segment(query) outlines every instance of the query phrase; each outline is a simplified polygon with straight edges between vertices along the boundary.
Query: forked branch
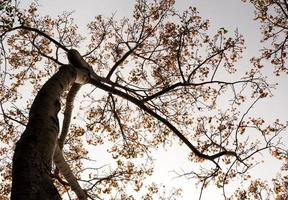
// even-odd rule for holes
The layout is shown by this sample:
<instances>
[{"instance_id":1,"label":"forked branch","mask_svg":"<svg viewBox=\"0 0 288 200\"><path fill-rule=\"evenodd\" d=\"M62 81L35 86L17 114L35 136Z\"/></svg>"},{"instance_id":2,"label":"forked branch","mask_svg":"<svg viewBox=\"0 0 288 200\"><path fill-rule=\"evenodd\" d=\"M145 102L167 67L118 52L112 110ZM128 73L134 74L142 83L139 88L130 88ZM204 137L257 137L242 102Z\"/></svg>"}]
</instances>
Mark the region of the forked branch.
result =
<instances>
[{"instance_id":1,"label":"forked branch","mask_svg":"<svg viewBox=\"0 0 288 200\"><path fill-rule=\"evenodd\" d=\"M234 156L238 159L239 159L236 153L237 152L224 150L212 155L208 155L201 152L180 132L177 128L166 119L158 114L148 107L140 100L130 95L104 83L110 83L111 81L105 78L97 76L90 65L83 59L77 50L70 50L68 53L68 57L71 63L76 66L79 67L89 70L90 76L90 80L87 82L99 88L116 95L121 97L131 102L164 124L190 149L195 155L201 158L212 161L214 163L218 166L218 165L214 160L224 155L233 156Z\"/></svg>"}]
</instances>

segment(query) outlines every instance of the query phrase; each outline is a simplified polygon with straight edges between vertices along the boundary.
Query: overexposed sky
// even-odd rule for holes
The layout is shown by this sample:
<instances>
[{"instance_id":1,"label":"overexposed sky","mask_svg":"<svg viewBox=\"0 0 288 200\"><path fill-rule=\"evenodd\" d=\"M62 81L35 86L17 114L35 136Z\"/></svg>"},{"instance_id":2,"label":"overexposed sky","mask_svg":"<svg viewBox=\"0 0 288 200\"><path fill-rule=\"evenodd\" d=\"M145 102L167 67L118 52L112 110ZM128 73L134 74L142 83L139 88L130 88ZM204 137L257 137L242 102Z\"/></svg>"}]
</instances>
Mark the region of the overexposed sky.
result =
<instances>
[{"instance_id":1,"label":"overexposed sky","mask_svg":"<svg viewBox=\"0 0 288 200\"><path fill-rule=\"evenodd\" d=\"M240 0L176 0L176 6L180 11L191 6L195 6L200 11L200 15L211 20L211 30L212 32L219 28L223 27L232 33L236 28L243 34L246 41L247 48L243 54L243 58L238 64L240 69L250 67L249 59L253 56L259 55L259 50L262 45L259 42L261 38L259 28L259 24L253 20L253 8L249 4L245 4ZM73 16L81 31L85 32L86 26L95 16L101 14L108 17L115 13L117 17L131 16L134 2L133 0L78 0L74 1L68 0L38 0L40 13L44 15L49 15L56 16L60 14L64 11L75 11ZM173 170L179 171L184 170L189 170L192 162L187 162L187 156L188 152L186 148L180 147L175 147L166 151L159 150L155 153L156 165L155 174L152 178L157 182L161 182L169 187L179 187L183 188L183 200L193 200L198 199L199 193L193 182L184 178L177 178ZM272 120L279 118L284 120L288 120L286 116L288 112L286 104L288 98L286 87L288 84L287 76L282 76L278 78L271 76L272 67L265 67L265 72L273 82L279 82L278 89L274 92L275 96L272 98L259 103L253 110L254 114ZM222 190L217 188L210 188L204 192L202 199L207 200L211 199L215 200L222 199ZM274 175L275 169L273 164L268 163L259 168L255 167L255 171L260 171L259 177L265 177L269 174ZM26 0L22 0L23 5L31 1Z\"/></svg>"}]
</instances>

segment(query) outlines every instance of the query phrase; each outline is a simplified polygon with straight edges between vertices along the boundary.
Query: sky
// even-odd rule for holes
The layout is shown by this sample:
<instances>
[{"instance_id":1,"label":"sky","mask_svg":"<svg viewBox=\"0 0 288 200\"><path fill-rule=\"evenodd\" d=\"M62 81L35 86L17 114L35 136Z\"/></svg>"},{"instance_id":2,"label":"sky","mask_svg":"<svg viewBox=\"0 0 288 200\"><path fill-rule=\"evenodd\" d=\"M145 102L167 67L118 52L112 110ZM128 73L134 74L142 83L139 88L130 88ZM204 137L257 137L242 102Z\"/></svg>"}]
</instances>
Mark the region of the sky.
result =
<instances>
[{"instance_id":1,"label":"sky","mask_svg":"<svg viewBox=\"0 0 288 200\"><path fill-rule=\"evenodd\" d=\"M243 58L239 64L240 67L249 67L249 59L254 55L259 55L258 51L262 45L259 42L261 38L259 28L259 24L253 20L253 8L249 4L245 4L240 0L176 0L176 9L183 10L190 6L194 6L199 10L202 17L211 20L211 31L223 27L232 33L236 28L243 34L246 41L247 48L244 53ZM101 14L108 17L115 13L116 17L131 16L134 0L83 0L79 1L63 0L38 0L40 6L39 11L43 14L48 14L54 16L60 15L63 11L75 11L73 16L80 29L85 33L86 24L94 18L94 16ZM187 157L181 155L187 155L188 150L177 146L166 151L159 149L155 154L156 169L153 178L156 182L160 181L168 187L179 187L183 188L183 200L190 200L198 199L199 191L191 181L184 178L176 178L174 171L188 170L191 164L187 162ZM279 78L267 77L275 82L279 83L278 89L274 93L274 97L262 103L260 102L254 109L255 114L272 120L278 118L288 120L286 116L288 109L285 105L287 100L288 94L285 89L288 84L287 76L283 76ZM260 177L267 177L275 172L275 166L268 163L259 168L255 167L254 171L258 171L257 175ZM221 190L219 189L211 188L203 194L202 200L215 199L213 200L222 199ZM265 69L265 73L270 74L272 69L268 67ZM30 2L22 0L24 4Z\"/></svg>"},{"instance_id":2,"label":"sky","mask_svg":"<svg viewBox=\"0 0 288 200\"><path fill-rule=\"evenodd\" d=\"M241 68L249 67L249 59L254 55L259 55L258 51L263 45L259 42L261 38L259 28L259 24L253 20L253 8L250 4L244 3L240 0L176 0L176 8L181 11L191 6L195 6L199 11L201 16L205 19L210 19L211 23L211 27L210 30L216 30L223 27L232 33L236 28L243 34L246 42L247 49L245 50L243 56L245 58L238 63ZM61 14L65 11L74 11L73 15L75 22L79 27L80 31L85 32L87 23L94 19L95 16L100 14L108 17L115 13L116 18L131 16L134 3L134 0L107 0L103 1L99 0L91 0L73 1L73 3L69 0L38 0L40 13L56 16ZM275 116L274 118L280 115L284 117L288 109L283 109L284 102L287 97L285 90L285 82L287 81L287 77L281 77L277 79L273 76L271 81L279 83L277 94L277 98L272 99L270 103L276 105L273 107L274 113L269 112L263 113ZM273 68L265 68L267 75L271 74ZM31 1L27 0L23 1L23 5L27 4Z\"/></svg>"}]
</instances>

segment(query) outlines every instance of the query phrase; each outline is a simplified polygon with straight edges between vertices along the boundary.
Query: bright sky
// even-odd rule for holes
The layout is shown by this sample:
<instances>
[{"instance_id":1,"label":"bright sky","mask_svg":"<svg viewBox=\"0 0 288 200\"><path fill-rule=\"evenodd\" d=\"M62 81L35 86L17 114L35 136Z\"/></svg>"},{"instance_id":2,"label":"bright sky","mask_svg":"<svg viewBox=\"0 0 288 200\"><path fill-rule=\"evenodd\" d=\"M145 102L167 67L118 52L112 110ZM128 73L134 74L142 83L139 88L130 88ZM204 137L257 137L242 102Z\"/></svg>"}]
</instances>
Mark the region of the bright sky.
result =
<instances>
[{"instance_id":1,"label":"bright sky","mask_svg":"<svg viewBox=\"0 0 288 200\"><path fill-rule=\"evenodd\" d=\"M258 50L261 46L258 41L260 41L259 26L256 22L252 20L253 16L253 8L248 4L241 3L241 0L176 0L177 9L182 10L191 5L197 7L202 17L210 19L212 24L212 30L223 27L232 33L237 27L240 33L244 34L247 46L247 48L243 55L244 59L238 64L243 68L248 67L250 57L254 55L258 55ZM76 23L83 32L85 32L86 24L97 15L101 14L108 17L113 13L120 17L125 16L130 16L132 11L134 0L83 0L79 1L63 0L39 0L40 10L41 13L55 16L65 11L76 11L73 15ZM186 148L176 147L167 151L157 151L155 157L157 166L153 178L157 182L161 182L168 187L182 187L184 192L183 200L190 200L198 199L199 194L199 190L195 190L195 186L193 182L184 178L175 178L176 174L172 172L174 170L179 171L182 169L189 170L191 164L186 161L188 152ZM288 93L286 92L285 87L288 83L287 77L283 76L277 79L273 75L272 80L279 83L279 88L275 93L275 97L256 106L254 110L256 115L265 117L272 120L276 118L288 120L286 116L288 112L287 106L285 106L285 101L287 102ZM222 190L213 188L204 192L202 199L204 200L215 199L213 200L222 199ZM261 174L258 176L267 177L267 175L275 173L275 168L273 165L261 166ZM267 68L267 74L271 73L271 69ZM30 2L23 0L23 3ZM259 168L255 168L255 171L259 170Z\"/></svg>"}]
</instances>

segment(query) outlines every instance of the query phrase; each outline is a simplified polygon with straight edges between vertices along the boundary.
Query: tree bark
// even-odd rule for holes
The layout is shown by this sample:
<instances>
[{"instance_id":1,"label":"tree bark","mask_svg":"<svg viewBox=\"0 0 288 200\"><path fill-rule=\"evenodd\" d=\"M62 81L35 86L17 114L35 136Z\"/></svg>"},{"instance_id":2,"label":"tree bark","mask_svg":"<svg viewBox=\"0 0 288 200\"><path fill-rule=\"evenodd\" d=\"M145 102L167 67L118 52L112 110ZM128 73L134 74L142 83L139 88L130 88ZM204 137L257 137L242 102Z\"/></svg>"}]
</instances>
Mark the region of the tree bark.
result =
<instances>
[{"instance_id":1,"label":"tree bark","mask_svg":"<svg viewBox=\"0 0 288 200\"><path fill-rule=\"evenodd\" d=\"M61 133L58 140L58 144L61 150L63 149L64 142L66 137L67 136L71 120L72 112L74 105L74 100L77 94L81 87L81 84L75 83L74 83L70 89L67 95L65 106L64 116Z\"/></svg>"},{"instance_id":2,"label":"tree bark","mask_svg":"<svg viewBox=\"0 0 288 200\"><path fill-rule=\"evenodd\" d=\"M52 165L52 160L56 145L59 128L59 124L57 115L60 109L60 104L59 100L62 93L72 85L76 79L77 75L77 71L74 67L67 65L60 68L58 72L47 81L38 93L34 101L30 110L28 123L26 129L17 143L13 158L12 177L12 183L11 200L60 200L61 198L50 177Z\"/></svg>"},{"instance_id":3,"label":"tree bark","mask_svg":"<svg viewBox=\"0 0 288 200\"><path fill-rule=\"evenodd\" d=\"M79 200L86 200L87 198L87 197L84 191L80 186L77 180L69 166L65 160L63 156L62 151L59 146L60 145L56 145L55 149L54 158L54 162L57 167L68 182L71 188L76 194Z\"/></svg>"}]
</instances>

